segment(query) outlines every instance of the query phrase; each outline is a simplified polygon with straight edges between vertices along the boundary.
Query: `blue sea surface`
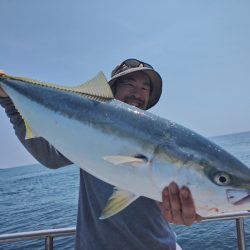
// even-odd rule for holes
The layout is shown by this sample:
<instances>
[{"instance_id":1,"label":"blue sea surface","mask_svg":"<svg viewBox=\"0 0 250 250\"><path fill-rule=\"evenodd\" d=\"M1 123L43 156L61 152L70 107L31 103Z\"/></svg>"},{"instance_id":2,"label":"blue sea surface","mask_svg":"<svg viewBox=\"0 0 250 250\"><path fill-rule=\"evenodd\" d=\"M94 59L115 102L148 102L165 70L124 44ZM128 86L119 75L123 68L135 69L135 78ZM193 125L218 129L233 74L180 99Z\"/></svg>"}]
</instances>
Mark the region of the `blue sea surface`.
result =
<instances>
[{"instance_id":1,"label":"blue sea surface","mask_svg":"<svg viewBox=\"0 0 250 250\"><path fill-rule=\"evenodd\" d=\"M79 168L76 166L69 166L55 170L48 169L41 165L34 165L3 169L0 169L0 234L57 228L70 227L75 227L76 223L79 181ZM178 238L178 242L182 246L183 250L233 250L237 249L235 220L228 221L224 221L200 223L189 226L173 226ZM250 132L235 134L209 138L243 161L246 165L250 166ZM44 240L30 240L5 243L0 243L0 250L16 250L14 249L37 250L44 249ZM63 250L74 249L74 236L61 238L54 238L54 250ZM245 229L246 249L250 249L250 219L245 219Z\"/></svg>"},{"instance_id":2,"label":"blue sea surface","mask_svg":"<svg viewBox=\"0 0 250 250\"><path fill-rule=\"evenodd\" d=\"M28 166L5 169L0 169L0 195L1 199L0 206L0 234L20 232L68 227L75 227L76 223L78 198L79 178L79 168L75 166L69 166L54 170L49 169L41 165L37 164ZM44 240L34 240L30 241L21 241L10 243L0 243L0 250L9 250L20 249L29 250L44 249ZM74 249L74 236L63 239L55 238L54 243L54 248L59 250Z\"/></svg>"}]
</instances>

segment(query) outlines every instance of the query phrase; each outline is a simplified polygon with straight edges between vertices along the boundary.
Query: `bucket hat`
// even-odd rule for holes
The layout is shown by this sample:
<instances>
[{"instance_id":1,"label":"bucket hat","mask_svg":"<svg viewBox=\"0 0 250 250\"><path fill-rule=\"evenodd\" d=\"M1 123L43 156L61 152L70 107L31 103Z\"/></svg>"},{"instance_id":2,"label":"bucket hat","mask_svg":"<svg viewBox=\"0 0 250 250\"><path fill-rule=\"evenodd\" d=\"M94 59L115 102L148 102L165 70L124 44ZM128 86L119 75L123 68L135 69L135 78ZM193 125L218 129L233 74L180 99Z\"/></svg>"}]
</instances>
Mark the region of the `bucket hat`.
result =
<instances>
[{"instance_id":1,"label":"bucket hat","mask_svg":"<svg viewBox=\"0 0 250 250\"><path fill-rule=\"evenodd\" d=\"M111 74L111 78L108 85L112 86L117 80L117 79L121 77L137 71L142 71L147 74L151 82L151 88L148 105L147 108L148 109L152 107L159 101L162 91L162 79L158 72L154 70L154 68L149 64L136 59L131 58L124 61L119 65L115 67Z\"/></svg>"}]
</instances>

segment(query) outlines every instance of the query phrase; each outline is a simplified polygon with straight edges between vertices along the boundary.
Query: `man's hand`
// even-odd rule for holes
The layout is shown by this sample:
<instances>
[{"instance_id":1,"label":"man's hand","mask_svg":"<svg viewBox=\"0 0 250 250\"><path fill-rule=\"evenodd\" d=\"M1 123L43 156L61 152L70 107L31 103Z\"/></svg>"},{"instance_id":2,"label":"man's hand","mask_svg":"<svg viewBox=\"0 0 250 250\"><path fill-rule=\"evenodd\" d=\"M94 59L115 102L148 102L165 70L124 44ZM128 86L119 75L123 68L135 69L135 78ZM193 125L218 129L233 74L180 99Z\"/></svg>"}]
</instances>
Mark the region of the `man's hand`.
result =
<instances>
[{"instance_id":1,"label":"man's hand","mask_svg":"<svg viewBox=\"0 0 250 250\"><path fill-rule=\"evenodd\" d=\"M195 208L192 196L190 191L187 187L183 187L179 189L178 185L176 183L172 182L168 187L165 187L162 193L162 198L163 202L162 203L158 203L158 205L162 213L166 220L167 220L171 223L178 224L183 224L188 226L194 223L194 222L198 222L202 220L202 217L196 214Z\"/></svg>"},{"instance_id":2,"label":"man's hand","mask_svg":"<svg viewBox=\"0 0 250 250\"><path fill-rule=\"evenodd\" d=\"M8 96L5 91L1 88L1 85L0 88L0 97L7 97ZM0 77L4 75L5 75L4 71L0 70Z\"/></svg>"}]
</instances>

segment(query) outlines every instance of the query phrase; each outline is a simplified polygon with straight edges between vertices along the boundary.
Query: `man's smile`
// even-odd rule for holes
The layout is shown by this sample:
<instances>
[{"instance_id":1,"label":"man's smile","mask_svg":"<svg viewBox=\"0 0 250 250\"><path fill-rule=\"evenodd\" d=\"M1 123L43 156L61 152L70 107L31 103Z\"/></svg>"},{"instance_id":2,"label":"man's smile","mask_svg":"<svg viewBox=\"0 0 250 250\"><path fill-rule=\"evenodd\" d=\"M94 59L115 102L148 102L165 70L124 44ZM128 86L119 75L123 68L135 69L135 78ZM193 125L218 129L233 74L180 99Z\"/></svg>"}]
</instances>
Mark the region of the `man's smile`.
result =
<instances>
[{"instance_id":1,"label":"man's smile","mask_svg":"<svg viewBox=\"0 0 250 250\"><path fill-rule=\"evenodd\" d=\"M140 106L141 108L144 104L144 101L141 99L136 98L132 97L129 97L125 98L124 102L128 104L139 108Z\"/></svg>"}]
</instances>

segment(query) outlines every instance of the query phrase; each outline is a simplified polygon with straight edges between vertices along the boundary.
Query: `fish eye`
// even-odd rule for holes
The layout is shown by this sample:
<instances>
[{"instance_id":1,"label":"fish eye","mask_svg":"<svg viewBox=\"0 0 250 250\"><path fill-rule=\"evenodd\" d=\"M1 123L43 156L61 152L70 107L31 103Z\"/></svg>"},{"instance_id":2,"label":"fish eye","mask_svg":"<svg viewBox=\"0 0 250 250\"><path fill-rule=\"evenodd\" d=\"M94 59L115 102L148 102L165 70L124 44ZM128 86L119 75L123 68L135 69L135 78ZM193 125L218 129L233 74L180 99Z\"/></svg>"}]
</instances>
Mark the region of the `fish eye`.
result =
<instances>
[{"instance_id":1,"label":"fish eye","mask_svg":"<svg viewBox=\"0 0 250 250\"><path fill-rule=\"evenodd\" d=\"M214 181L217 185L224 186L228 185L231 181L231 178L227 173L223 172L218 172L220 173L216 173L214 177Z\"/></svg>"}]
</instances>

